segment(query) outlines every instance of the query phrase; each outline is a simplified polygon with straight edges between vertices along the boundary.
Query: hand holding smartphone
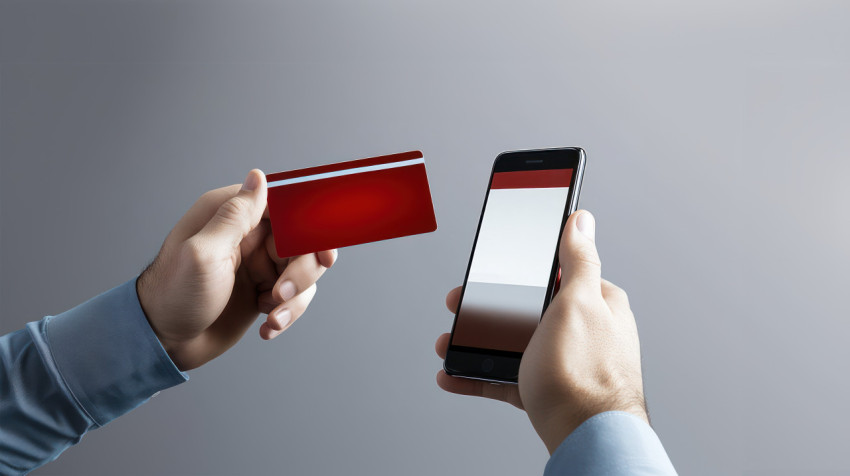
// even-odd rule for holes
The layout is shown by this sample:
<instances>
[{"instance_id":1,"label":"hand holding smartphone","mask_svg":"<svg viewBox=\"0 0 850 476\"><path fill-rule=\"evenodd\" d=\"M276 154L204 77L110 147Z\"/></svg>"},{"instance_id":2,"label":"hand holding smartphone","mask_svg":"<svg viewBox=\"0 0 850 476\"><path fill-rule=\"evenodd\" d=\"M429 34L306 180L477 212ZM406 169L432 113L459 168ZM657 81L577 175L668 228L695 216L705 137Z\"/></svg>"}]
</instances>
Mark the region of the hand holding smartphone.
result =
<instances>
[{"instance_id":1,"label":"hand holding smartphone","mask_svg":"<svg viewBox=\"0 0 850 476\"><path fill-rule=\"evenodd\" d=\"M445 371L450 375L491 381L516 383L523 353L556 289L559 272L557 253L561 232L569 215L576 210L585 163L585 153L579 147L508 152L502 153L495 160L458 307L444 364Z\"/></svg>"}]
</instances>

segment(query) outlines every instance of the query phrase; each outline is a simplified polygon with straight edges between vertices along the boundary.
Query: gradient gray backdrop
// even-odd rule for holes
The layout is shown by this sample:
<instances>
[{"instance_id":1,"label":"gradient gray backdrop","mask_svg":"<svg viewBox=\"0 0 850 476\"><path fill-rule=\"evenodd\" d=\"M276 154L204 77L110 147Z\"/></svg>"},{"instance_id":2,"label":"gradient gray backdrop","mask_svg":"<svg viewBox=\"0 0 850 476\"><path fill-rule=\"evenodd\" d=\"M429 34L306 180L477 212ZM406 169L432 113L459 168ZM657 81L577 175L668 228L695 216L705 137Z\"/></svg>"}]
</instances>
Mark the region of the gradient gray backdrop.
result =
<instances>
[{"instance_id":1,"label":"gradient gray backdrop","mask_svg":"<svg viewBox=\"0 0 850 476\"><path fill-rule=\"evenodd\" d=\"M681 474L850 474L847 403L850 399L848 175L850 171L850 5L846 2L555 2L445 1L3 0L0 4L0 127L2 227L0 333L11 332L44 315L60 312L136 275L151 260L169 229L203 191L242 180L252 166L273 171L413 149L425 152L439 227L434 233L342 250L337 266L323 278L308 314L275 342L262 342L255 327L232 352L191 373L191 380L83 439L82 443L34 474L205 474L508 475L541 473L548 456L524 414L505 404L445 394L433 382L441 363L433 352L434 338L452 325L443 295L463 278L492 160L501 150L582 145L589 155L581 205L596 213L604 275L629 291L641 334L646 390L656 430Z\"/></svg>"}]
</instances>

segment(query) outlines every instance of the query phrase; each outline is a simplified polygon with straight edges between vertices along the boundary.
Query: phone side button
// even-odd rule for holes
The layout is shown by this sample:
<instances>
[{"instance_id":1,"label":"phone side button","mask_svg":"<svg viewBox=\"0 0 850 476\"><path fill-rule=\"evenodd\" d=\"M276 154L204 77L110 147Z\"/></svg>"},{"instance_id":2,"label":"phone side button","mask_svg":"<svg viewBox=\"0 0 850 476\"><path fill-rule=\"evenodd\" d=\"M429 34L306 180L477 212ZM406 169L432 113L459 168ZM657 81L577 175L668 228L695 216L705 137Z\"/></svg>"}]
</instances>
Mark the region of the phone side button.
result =
<instances>
[{"instance_id":1,"label":"phone side button","mask_svg":"<svg viewBox=\"0 0 850 476\"><path fill-rule=\"evenodd\" d=\"M492 371L494 367L494 363L493 359L489 358L487 358L482 361L481 366L482 371L486 372L488 373Z\"/></svg>"}]
</instances>

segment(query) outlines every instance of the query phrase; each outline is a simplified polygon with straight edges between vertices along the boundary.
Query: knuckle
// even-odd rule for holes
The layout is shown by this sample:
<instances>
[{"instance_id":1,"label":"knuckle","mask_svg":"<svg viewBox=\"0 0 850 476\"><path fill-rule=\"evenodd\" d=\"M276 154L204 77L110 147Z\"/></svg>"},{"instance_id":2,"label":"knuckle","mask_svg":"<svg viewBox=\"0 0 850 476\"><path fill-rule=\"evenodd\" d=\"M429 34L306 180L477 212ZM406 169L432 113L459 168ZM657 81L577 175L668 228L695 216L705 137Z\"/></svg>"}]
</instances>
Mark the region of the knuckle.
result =
<instances>
[{"instance_id":1,"label":"knuckle","mask_svg":"<svg viewBox=\"0 0 850 476\"><path fill-rule=\"evenodd\" d=\"M179 258L182 263L195 264L209 262L212 256L210 248L205 245L203 241L192 237L184 242L180 250Z\"/></svg>"},{"instance_id":2,"label":"knuckle","mask_svg":"<svg viewBox=\"0 0 850 476\"><path fill-rule=\"evenodd\" d=\"M629 303L629 298L627 292L623 289L607 280L603 280L603 294L606 300L611 300L622 303L628 305Z\"/></svg>"},{"instance_id":3,"label":"knuckle","mask_svg":"<svg viewBox=\"0 0 850 476\"><path fill-rule=\"evenodd\" d=\"M597 252L589 247L584 247L578 251L575 256L575 261L582 264L595 267L601 267L601 262Z\"/></svg>"},{"instance_id":4,"label":"knuckle","mask_svg":"<svg viewBox=\"0 0 850 476\"><path fill-rule=\"evenodd\" d=\"M316 294L317 290L317 286L314 282L314 284L307 288L303 294L303 302L305 307L311 303Z\"/></svg>"},{"instance_id":5,"label":"knuckle","mask_svg":"<svg viewBox=\"0 0 850 476\"><path fill-rule=\"evenodd\" d=\"M584 262L596 265L600 265L599 255L594 244L590 243L576 243L561 249L561 253L566 255L569 259L566 261L579 262Z\"/></svg>"},{"instance_id":6,"label":"knuckle","mask_svg":"<svg viewBox=\"0 0 850 476\"><path fill-rule=\"evenodd\" d=\"M241 223L244 219L245 214L250 209L250 204L246 198L237 195L224 202L219 209L219 216L224 220L231 221L235 223Z\"/></svg>"},{"instance_id":7,"label":"knuckle","mask_svg":"<svg viewBox=\"0 0 850 476\"><path fill-rule=\"evenodd\" d=\"M628 304L629 302L629 297L627 292L621 288L617 288L619 297L624 303Z\"/></svg>"},{"instance_id":8,"label":"knuckle","mask_svg":"<svg viewBox=\"0 0 850 476\"><path fill-rule=\"evenodd\" d=\"M619 299L627 302L628 300L628 296L627 292L623 289L617 286L612 284L612 293L615 297Z\"/></svg>"}]
</instances>

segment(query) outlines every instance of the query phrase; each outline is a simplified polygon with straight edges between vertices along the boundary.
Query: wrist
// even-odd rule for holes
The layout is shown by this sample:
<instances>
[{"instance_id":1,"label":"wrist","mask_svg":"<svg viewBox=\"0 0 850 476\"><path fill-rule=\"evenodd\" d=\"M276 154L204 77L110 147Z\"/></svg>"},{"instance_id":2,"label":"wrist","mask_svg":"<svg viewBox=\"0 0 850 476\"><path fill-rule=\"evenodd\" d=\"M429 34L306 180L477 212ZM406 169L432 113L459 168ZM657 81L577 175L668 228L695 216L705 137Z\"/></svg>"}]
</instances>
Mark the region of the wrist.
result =
<instances>
[{"instance_id":1,"label":"wrist","mask_svg":"<svg viewBox=\"0 0 850 476\"><path fill-rule=\"evenodd\" d=\"M573 411L554 411L547 417L537 420L542 422L538 425L535 425L537 432L551 456L564 440L584 422L596 414L592 412L576 412L573 408Z\"/></svg>"},{"instance_id":2,"label":"wrist","mask_svg":"<svg viewBox=\"0 0 850 476\"><path fill-rule=\"evenodd\" d=\"M28 325L37 346L41 342L43 354L48 356L52 370L67 388L68 394L94 422L101 426L141 404L156 392L180 383L187 379L167 356L161 347L140 306L135 280L130 280L70 310Z\"/></svg>"},{"instance_id":3,"label":"wrist","mask_svg":"<svg viewBox=\"0 0 850 476\"><path fill-rule=\"evenodd\" d=\"M176 344L171 340L166 338L161 332L156 324L156 312L152 296L156 294L152 287L153 285L151 276L152 270L156 263L155 262L144 270L136 280L136 291L141 309L149 325L162 346L173 362L175 362L175 356Z\"/></svg>"},{"instance_id":4,"label":"wrist","mask_svg":"<svg viewBox=\"0 0 850 476\"><path fill-rule=\"evenodd\" d=\"M577 411L575 405L571 405L549 412L548 416L535 419L541 423L535 426L538 434L551 455L569 436L585 422L597 415L608 412L624 412L635 416L649 424L650 422L642 395L639 401L628 402L609 402L604 405L599 405Z\"/></svg>"}]
</instances>

